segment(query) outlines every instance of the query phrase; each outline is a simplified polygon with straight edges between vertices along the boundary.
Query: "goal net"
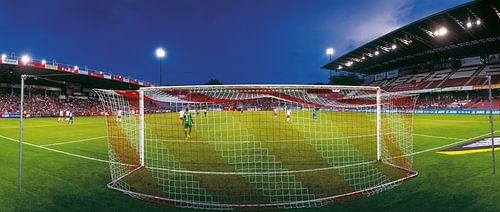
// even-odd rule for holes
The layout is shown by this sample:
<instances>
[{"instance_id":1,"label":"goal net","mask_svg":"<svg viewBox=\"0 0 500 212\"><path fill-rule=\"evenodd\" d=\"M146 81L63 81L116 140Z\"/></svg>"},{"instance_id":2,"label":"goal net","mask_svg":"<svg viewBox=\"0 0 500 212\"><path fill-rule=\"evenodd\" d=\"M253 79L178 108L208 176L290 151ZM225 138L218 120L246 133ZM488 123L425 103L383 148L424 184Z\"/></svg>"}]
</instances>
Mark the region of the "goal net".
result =
<instances>
[{"instance_id":1,"label":"goal net","mask_svg":"<svg viewBox=\"0 0 500 212\"><path fill-rule=\"evenodd\" d=\"M137 91L96 90L102 103L107 120L111 181L107 186L138 198L174 206L208 209L272 208L292 208L315 207L334 202L373 194L395 186L417 174L412 168L412 114L417 96L388 93L374 87L279 85L227 85L221 86L183 86L143 88Z\"/></svg>"}]
</instances>

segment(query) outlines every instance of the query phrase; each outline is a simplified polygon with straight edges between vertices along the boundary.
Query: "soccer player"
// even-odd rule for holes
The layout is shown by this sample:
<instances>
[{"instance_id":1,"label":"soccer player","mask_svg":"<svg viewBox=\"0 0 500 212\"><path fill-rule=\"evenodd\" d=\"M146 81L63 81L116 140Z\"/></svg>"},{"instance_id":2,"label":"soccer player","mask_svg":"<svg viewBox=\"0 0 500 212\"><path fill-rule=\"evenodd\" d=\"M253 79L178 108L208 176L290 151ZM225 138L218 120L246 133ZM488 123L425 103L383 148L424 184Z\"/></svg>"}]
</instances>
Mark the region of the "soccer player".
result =
<instances>
[{"instance_id":1,"label":"soccer player","mask_svg":"<svg viewBox=\"0 0 500 212\"><path fill-rule=\"evenodd\" d=\"M188 109L185 109L183 120L185 136L185 140L186 139L190 138L190 135L192 130L192 126L194 123L193 119L192 114L188 112Z\"/></svg>"},{"instance_id":2,"label":"soccer player","mask_svg":"<svg viewBox=\"0 0 500 212\"><path fill-rule=\"evenodd\" d=\"M122 122L122 113L123 113L120 109L119 111L118 109L117 114L116 122Z\"/></svg>"},{"instance_id":3,"label":"soccer player","mask_svg":"<svg viewBox=\"0 0 500 212\"><path fill-rule=\"evenodd\" d=\"M204 117L207 117L207 110L205 108L204 113Z\"/></svg>"},{"instance_id":4,"label":"soccer player","mask_svg":"<svg viewBox=\"0 0 500 212\"><path fill-rule=\"evenodd\" d=\"M63 122L64 120L64 112L62 109L59 113L58 123L59 122Z\"/></svg>"},{"instance_id":5,"label":"soccer player","mask_svg":"<svg viewBox=\"0 0 500 212\"><path fill-rule=\"evenodd\" d=\"M69 121L70 112L68 109L66 112L66 116L64 117L66 117L66 121Z\"/></svg>"},{"instance_id":6,"label":"soccer player","mask_svg":"<svg viewBox=\"0 0 500 212\"><path fill-rule=\"evenodd\" d=\"M68 124L71 124L69 123L73 124L74 120L74 112L70 112L68 118Z\"/></svg>"},{"instance_id":7,"label":"soccer player","mask_svg":"<svg viewBox=\"0 0 500 212\"><path fill-rule=\"evenodd\" d=\"M286 111L286 116L287 122L290 122L291 116L291 112L290 108L287 108Z\"/></svg>"},{"instance_id":8,"label":"soccer player","mask_svg":"<svg viewBox=\"0 0 500 212\"><path fill-rule=\"evenodd\" d=\"M278 114L278 109L276 108L273 109L274 114L274 118L277 118Z\"/></svg>"},{"instance_id":9,"label":"soccer player","mask_svg":"<svg viewBox=\"0 0 500 212\"><path fill-rule=\"evenodd\" d=\"M317 112L315 107L312 112L313 120L316 121L317 116Z\"/></svg>"},{"instance_id":10,"label":"soccer player","mask_svg":"<svg viewBox=\"0 0 500 212\"><path fill-rule=\"evenodd\" d=\"M182 109L179 111L180 122L182 125L184 118L184 111ZM187 109L186 110L187 112Z\"/></svg>"}]
</instances>

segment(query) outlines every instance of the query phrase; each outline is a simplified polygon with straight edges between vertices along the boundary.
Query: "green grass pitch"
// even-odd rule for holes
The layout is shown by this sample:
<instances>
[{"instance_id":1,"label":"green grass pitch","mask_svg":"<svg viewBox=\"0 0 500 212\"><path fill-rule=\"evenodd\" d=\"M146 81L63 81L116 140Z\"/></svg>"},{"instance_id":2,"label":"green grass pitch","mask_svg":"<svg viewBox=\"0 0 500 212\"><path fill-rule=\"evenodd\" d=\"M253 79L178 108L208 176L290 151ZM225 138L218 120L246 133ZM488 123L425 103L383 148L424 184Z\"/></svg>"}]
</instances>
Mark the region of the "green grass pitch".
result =
<instances>
[{"instance_id":1,"label":"green grass pitch","mask_svg":"<svg viewBox=\"0 0 500 212\"><path fill-rule=\"evenodd\" d=\"M105 186L109 181L109 166L104 161L108 160L107 152L105 120L102 116L93 118L76 118L74 126L56 122L57 118L30 119L25 121L25 134L24 139L28 144L24 145L24 162L23 193L17 193L18 159L18 120L0 119L0 211L99 211L103 210L120 211L134 210L165 211L167 207L138 200L119 192L112 191ZM453 143L460 143L462 139L466 139L484 135L489 132L487 116L455 115L415 115L414 122L414 162L414 169L419 172L419 176L397 187L372 196L331 205L316 209L303 209L299 211L363 210L378 211L384 210L399 211L405 210L486 211L500 211L500 190L500 176L491 174L491 152L451 156L435 153L444 148L434 148ZM495 129L500 129L500 119L496 119ZM174 211L189 211L189 209L167 208Z\"/></svg>"}]
</instances>

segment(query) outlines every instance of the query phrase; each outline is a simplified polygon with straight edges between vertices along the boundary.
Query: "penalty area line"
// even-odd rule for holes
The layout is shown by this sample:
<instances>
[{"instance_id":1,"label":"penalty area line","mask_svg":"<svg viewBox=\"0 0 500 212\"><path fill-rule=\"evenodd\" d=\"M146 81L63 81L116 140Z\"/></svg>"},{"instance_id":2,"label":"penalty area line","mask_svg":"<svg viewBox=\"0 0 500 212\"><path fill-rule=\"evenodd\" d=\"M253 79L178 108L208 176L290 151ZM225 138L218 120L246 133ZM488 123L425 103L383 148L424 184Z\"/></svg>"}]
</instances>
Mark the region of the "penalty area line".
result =
<instances>
[{"instance_id":1,"label":"penalty area line","mask_svg":"<svg viewBox=\"0 0 500 212\"><path fill-rule=\"evenodd\" d=\"M464 140L464 138L459 138L447 137L437 136L431 135L419 134L413 133L413 135L418 136L427 137L434 138L438 138L452 140Z\"/></svg>"},{"instance_id":2,"label":"penalty area line","mask_svg":"<svg viewBox=\"0 0 500 212\"><path fill-rule=\"evenodd\" d=\"M122 163L118 162L114 162L106 160L95 158L90 157L72 153L62 151L46 147L38 145L32 144L28 142L23 141L23 145L24 144L49 151L56 152L62 154L71 156L75 157L99 162L115 164L131 166L137 166L137 165ZM0 134L0 138L3 138L7 140L17 142L19 143L19 140L18 140L8 137L1 135Z\"/></svg>"},{"instance_id":3,"label":"penalty area line","mask_svg":"<svg viewBox=\"0 0 500 212\"><path fill-rule=\"evenodd\" d=\"M106 163L117 164L129 166L138 166L136 165L117 162L114 162L106 160L89 157L72 153L62 151L38 145L32 144L27 142L23 142L23 144L43 149L49 151L56 152L62 154L76 157L89 160L101 162ZM397 158L411 156L420 154L440 149L468 141L486 136L490 134L491 133L488 133L470 138L463 139L456 142L424 150L404 155L398 156L392 158ZM0 134L0 138L3 138L10 141L18 142L20 141L15 139L1 135ZM497 130L493 133L500 132L500 130Z\"/></svg>"},{"instance_id":4,"label":"penalty area line","mask_svg":"<svg viewBox=\"0 0 500 212\"><path fill-rule=\"evenodd\" d=\"M54 146L68 144L80 142L87 141L95 140L99 139L108 137L106 136L100 136L98 137L90 138L77 140L62 142L48 144L42 145L39 145L43 147Z\"/></svg>"},{"instance_id":5,"label":"penalty area line","mask_svg":"<svg viewBox=\"0 0 500 212\"><path fill-rule=\"evenodd\" d=\"M420 151L405 155L403 156L408 156L415 155L419 154L436 150L444 148L455 145L469 141L483 137L492 134L490 133L487 133L473 137L460 140L459 141L444 145L428 149ZM497 130L493 133L500 132L500 130Z\"/></svg>"},{"instance_id":6,"label":"penalty area line","mask_svg":"<svg viewBox=\"0 0 500 212\"><path fill-rule=\"evenodd\" d=\"M78 123L70 124L70 125L65 122L66 123L50 124L44 125L28 126L24 126L23 129L36 128L52 127L61 126L69 126L80 125L84 125L97 124L95 123ZM0 127L0 129L19 129L19 126L14 126L16 127Z\"/></svg>"}]
</instances>

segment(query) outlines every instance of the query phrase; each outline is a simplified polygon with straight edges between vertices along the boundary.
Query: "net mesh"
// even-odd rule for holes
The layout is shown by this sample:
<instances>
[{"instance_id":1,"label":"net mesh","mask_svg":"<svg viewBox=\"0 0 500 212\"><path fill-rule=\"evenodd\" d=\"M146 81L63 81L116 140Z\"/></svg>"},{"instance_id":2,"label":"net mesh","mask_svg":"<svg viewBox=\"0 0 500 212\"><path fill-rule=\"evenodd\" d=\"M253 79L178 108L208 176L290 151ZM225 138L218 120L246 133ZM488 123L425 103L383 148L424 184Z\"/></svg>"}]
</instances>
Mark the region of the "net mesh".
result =
<instances>
[{"instance_id":1,"label":"net mesh","mask_svg":"<svg viewBox=\"0 0 500 212\"><path fill-rule=\"evenodd\" d=\"M293 208L316 207L333 202L369 195L388 189L415 175L412 169L412 113L417 96L387 93L371 87L260 85L250 86L194 86L146 88L140 91L121 91L97 90L107 116L110 169L112 180L108 186L136 197L175 206L209 209L259 208Z\"/></svg>"}]
</instances>

